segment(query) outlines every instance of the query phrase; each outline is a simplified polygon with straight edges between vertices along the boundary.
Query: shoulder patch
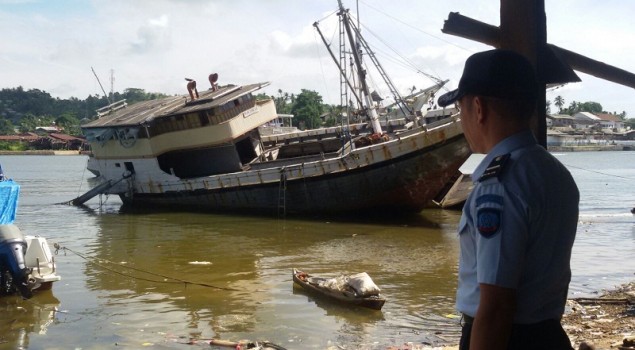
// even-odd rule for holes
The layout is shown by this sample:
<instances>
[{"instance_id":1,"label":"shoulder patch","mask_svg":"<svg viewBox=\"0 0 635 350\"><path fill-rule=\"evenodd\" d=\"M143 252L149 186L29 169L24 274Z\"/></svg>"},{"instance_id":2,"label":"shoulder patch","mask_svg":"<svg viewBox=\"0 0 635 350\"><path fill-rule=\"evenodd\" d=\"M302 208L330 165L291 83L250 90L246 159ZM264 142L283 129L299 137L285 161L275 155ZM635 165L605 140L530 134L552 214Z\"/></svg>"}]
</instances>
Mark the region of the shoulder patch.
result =
<instances>
[{"instance_id":1,"label":"shoulder patch","mask_svg":"<svg viewBox=\"0 0 635 350\"><path fill-rule=\"evenodd\" d=\"M481 181L489 178L496 177L501 173L504 168L505 164L511 155L507 153L494 158L483 173L478 180Z\"/></svg>"},{"instance_id":2,"label":"shoulder patch","mask_svg":"<svg viewBox=\"0 0 635 350\"><path fill-rule=\"evenodd\" d=\"M481 235L486 238L489 238L499 231L501 223L501 212L499 209L491 208L483 208L478 210L477 217L477 227Z\"/></svg>"},{"instance_id":3,"label":"shoulder patch","mask_svg":"<svg viewBox=\"0 0 635 350\"><path fill-rule=\"evenodd\" d=\"M486 194L482 195L476 199L475 204L477 207L487 203L491 203L496 204L500 206L503 206L504 202L504 200L503 196L495 194Z\"/></svg>"}]
</instances>

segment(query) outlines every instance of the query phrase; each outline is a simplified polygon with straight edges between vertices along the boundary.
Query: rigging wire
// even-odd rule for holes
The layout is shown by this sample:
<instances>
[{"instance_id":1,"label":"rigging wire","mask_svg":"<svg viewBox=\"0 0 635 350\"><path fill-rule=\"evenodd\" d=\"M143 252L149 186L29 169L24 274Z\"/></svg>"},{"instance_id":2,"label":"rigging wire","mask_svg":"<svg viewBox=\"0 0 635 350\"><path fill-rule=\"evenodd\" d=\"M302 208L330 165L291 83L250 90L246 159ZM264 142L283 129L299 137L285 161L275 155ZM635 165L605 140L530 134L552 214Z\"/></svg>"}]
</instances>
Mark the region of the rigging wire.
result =
<instances>
[{"instance_id":1,"label":"rigging wire","mask_svg":"<svg viewBox=\"0 0 635 350\"><path fill-rule=\"evenodd\" d=\"M430 74L424 72L417 67L414 63L404 56L397 51L392 47L385 41L366 26L362 25L367 31L384 45L390 49L394 53L406 63L401 63L405 66L408 66L413 69L417 72L420 73L434 81L436 84L443 80Z\"/></svg>"},{"instance_id":2,"label":"rigging wire","mask_svg":"<svg viewBox=\"0 0 635 350\"><path fill-rule=\"evenodd\" d=\"M325 73L323 64L321 59L319 47L320 47L317 36L317 34L314 30L314 34L315 46L317 55L320 66L321 74L322 72L322 77L326 93L327 100L331 101L330 100L330 92L326 78L326 74Z\"/></svg>"},{"instance_id":3,"label":"rigging wire","mask_svg":"<svg viewBox=\"0 0 635 350\"><path fill-rule=\"evenodd\" d=\"M333 13L328 14L320 19L314 22L318 23L338 13L339 11L340 10L336 10L332 12Z\"/></svg>"},{"instance_id":4,"label":"rigging wire","mask_svg":"<svg viewBox=\"0 0 635 350\"><path fill-rule=\"evenodd\" d=\"M156 273L142 269L124 265L113 262L106 259L98 259L101 261L106 263L115 265L119 268L129 269L135 271L144 273L166 279L167 280L156 280L135 276L130 275L93 261L81 253L55 243L54 246L56 249L55 253L57 254L59 250L67 251L71 252L85 260L89 263L119 275L139 280L157 283L170 283L174 284L178 283L196 285L220 290L233 291L240 291L236 289L225 287L220 287L200 282L195 282ZM165 281L170 280L172 281Z\"/></svg>"},{"instance_id":5,"label":"rigging wire","mask_svg":"<svg viewBox=\"0 0 635 350\"><path fill-rule=\"evenodd\" d=\"M81 190L85 177L85 172L87 168L87 165L83 170L82 175L76 197L79 197L81 192Z\"/></svg>"},{"instance_id":6,"label":"rigging wire","mask_svg":"<svg viewBox=\"0 0 635 350\"><path fill-rule=\"evenodd\" d=\"M372 9L398 22L409 27L426 35L461 49L471 53L475 52L474 51L454 43L437 36L429 33L420 29L393 16L373 6L362 0L361 1L362 3Z\"/></svg>"},{"instance_id":7,"label":"rigging wire","mask_svg":"<svg viewBox=\"0 0 635 350\"><path fill-rule=\"evenodd\" d=\"M568 168L572 168L580 170L588 171L589 172L612 177L619 178L627 180L635 180L635 177L631 177L623 176L612 174L602 172L581 167L574 166L564 163L563 164Z\"/></svg>"}]
</instances>

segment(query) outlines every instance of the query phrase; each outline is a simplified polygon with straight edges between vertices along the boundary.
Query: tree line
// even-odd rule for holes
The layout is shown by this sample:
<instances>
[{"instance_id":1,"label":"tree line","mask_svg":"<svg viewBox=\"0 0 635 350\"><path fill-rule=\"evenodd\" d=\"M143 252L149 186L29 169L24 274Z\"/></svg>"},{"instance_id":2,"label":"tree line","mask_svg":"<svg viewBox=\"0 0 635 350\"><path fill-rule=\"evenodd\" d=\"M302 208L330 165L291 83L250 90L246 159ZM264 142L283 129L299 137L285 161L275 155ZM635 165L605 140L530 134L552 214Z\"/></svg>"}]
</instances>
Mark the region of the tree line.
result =
<instances>
[{"instance_id":1,"label":"tree line","mask_svg":"<svg viewBox=\"0 0 635 350\"><path fill-rule=\"evenodd\" d=\"M16 133L33 132L37 127L55 125L64 129L65 133L76 136L81 136L80 125L96 117L96 110L113 102L125 99L129 105L137 102L169 96L161 93L152 93L136 88L126 88L123 93L115 92L108 96L89 95L86 99L82 100L74 97L67 99L53 98L49 93L38 89L25 90L20 86L16 88L5 88L0 91L0 135L10 135ZM276 95L258 94L256 98L273 100L279 114L294 114L293 125L302 129L309 129L324 126L334 126L341 122L342 109L347 107L326 104L318 92L306 89L302 89L299 95L278 90ZM579 112L606 113L599 102L579 102L573 101L565 108L565 101L560 95L554 99L554 104L560 114L572 115ZM635 129L635 119L626 119L626 111L620 114L612 113L617 115L629 125ZM547 113L551 113L551 101L546 101ZM353 114L350 121L358 121Z\"/></svg>"},{"instance_id":2,"label":"tree line","mask_svg":"<svg viewBox=\"0 0 635 350\"><path fill-rule=\"evenodd\" d=\"M130 104L141 101L159 98L168 96L160 93L149 93L137 88L127 88L123 93L115 92L108 96L89 95L84 101L74 97L67 99L54 98L47 92L37 89L26 90L20 86L16 88L5 88L0 91L0 135L11 135L17 133L34 132L37 127L56 125L64 129L64 133L76 136L81 135L80 125L96 117L96 110L109 104L109 101L118 101L124 99Z\"/></svg>"},{"instance_id":3,"label":"tree line","mask_svg":"<svg viewBox=\"0 0 635 350\"><path fill-rule=\"evenodd\" d=\"M574 101L570 102L569 106L565 107L566 103L565 99L561 96L555 96L553 103L558 109L558 114L573 115L580 112L590 112L595 114L599 114L601 113L617 115L621 120L626 120L627 113L623 110L621 113L613 112L613 113L605 111L600 103L591 101L585 102ZM551 114L551 101L547 100L547 112Z\"/></svg>"}]
</instances>

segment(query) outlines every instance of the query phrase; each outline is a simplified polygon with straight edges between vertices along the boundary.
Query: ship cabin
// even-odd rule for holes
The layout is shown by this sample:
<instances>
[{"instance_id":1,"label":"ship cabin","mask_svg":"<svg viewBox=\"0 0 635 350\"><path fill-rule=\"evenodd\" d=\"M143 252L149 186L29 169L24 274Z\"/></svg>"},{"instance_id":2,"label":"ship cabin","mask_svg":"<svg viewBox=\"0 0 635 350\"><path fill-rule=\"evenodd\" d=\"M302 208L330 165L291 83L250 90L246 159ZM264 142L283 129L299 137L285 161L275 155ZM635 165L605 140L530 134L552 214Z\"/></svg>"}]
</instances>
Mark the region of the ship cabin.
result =
<instances>
[{"instance_id":1,"label":"ship cabin","mask_svg":"<svg viewBox=\"0 0 635 350\"><path fill-rule=\"evenodd\" d=\"M135 173L135 164L155 159L163 173L181 178L190 178L242 171L246 165L262 156L263 149L258 133L258 127L278 117L272 100L257 101L252 93L269 84L262 83L243 86L230 85L199 93L190 91L190 95L173 96L155 100L140 102L103 113L101 117L82 126L83 131L91 145L94 160L107 167L114 166Z\"/></svg>"}]
</instances>

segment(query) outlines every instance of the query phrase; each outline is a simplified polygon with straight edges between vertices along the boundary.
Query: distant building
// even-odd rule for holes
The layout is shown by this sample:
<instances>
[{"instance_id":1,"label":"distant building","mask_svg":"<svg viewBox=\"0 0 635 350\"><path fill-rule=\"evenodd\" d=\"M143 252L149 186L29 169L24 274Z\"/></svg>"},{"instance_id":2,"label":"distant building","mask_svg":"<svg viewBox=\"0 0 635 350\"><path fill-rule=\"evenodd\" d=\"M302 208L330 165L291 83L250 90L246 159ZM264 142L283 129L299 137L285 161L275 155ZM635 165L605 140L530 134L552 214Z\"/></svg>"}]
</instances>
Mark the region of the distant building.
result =
<instances>
[{"instance_id":1,"label":"distant building","mask_svg":"<svg viewBox=\"0 0 635 350\"><path fill-rule=\"evenodd\" d=\"M24 134L8 135L0 135L0 142L2 141L12 143L28 143L30 147L43 150L84 150L88 148L88 146L84 139L60 133L53 133L43 136L33 133L22 133Z\"/></svg>"},{"instance_id":2,"label":"distant building","mask_svg":"<svg viewBox=\"0 0 635 350\"><path fill-rule=\"evenodd\" d=\"M37 140L40 136L34 133L26 133L11 135L0 135L0 141L11 142L31 142Z\"/></svg>"},{"instance_id":3,"label":"distant building","mask_svg":"<svg viewBox=\"0 0 635 350\"><path fill-rule=\"evenodd\" d=\"M548 115L547 118L547 126L560 127L574 127L576 123L576 119L574 117L567 115L555 114L557 115Z\"/></svg>"},{"instance_id":4,"label":"distant building","mask_svg":"<svg viewBox=\"0 0 635 350\"><path fill-rule=\"evenodd\" d=\"M53 133L58 133L63 130L57 126L37 126L35 129L36 132Z\"/></svg>"},{"instance_id":5,"label":"distant building","mask_svg":"<svg viewBox=\"0 0 635 350\"><path fill-rule=\"evenodd\" d=\"M560 131L556 130L547 130L547 146L558 146L577 145L584 141L584 136L579 134L573 135L575 134L564 133Z\"/></svg>"},{"instance_id":6,"label":"distant building","mask_svg":"<svg viewBox=\"0 0 635 350\"><path fill-rule=\"evenodd\" d=\"M85 140L81 138L59 133L51 133L47 136L38 138L37 140L32 143L36 148L41 149L66 150L81 150L85 148Z\"/></svg>"},{"instance_id":7,"label":"distant building","mask_svg":"<svg viewBox=\"0 0 635 350\"><path fill-rule=\"evenodd\" d=\"M602 113L597 115L589 112L579 112L574 115L574 118L582 125L594 125L598 126L595 128L607 133L612 133L621 132L625 131L624 127L624 123L619 116L611 114Z\"/></svg>"},{"instance_id":8,"label":"distant building","mask_svg":"<svg viewBox=\"0 0 635 350\"><path fill-rule=\"evenodd\" d=\"M620 132L625 131L624 123L619 116L612 114L598 114L598 118L600 118L600 122L602 129L606 129L611 130L615 132Z\"/></svg>"}]
</instances>

